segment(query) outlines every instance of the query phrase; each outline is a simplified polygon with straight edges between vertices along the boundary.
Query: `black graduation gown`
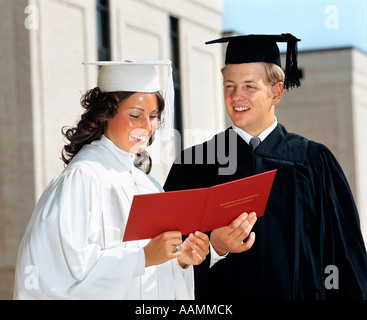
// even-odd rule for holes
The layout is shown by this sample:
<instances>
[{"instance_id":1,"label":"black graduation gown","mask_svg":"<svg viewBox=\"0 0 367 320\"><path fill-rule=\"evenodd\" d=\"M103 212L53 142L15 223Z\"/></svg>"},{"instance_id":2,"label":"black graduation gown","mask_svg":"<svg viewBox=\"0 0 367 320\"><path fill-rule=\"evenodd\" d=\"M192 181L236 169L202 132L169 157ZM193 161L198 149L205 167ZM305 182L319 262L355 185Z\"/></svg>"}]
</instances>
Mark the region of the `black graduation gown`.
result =
<instances>
[{"instance_id":1,"label":"black graduation gown","mask_svg":"<svg viewBox=\"0 0 367 320\"><path fill-rule=\"evenodd\" d=\"M199 266L195 268L195 289L196 299L361 299L367 299L367 260L366 251L360 229L358 213L347 181L336 159L326 147L295 134L288 133L282 125L278 124L271 134L263 141L255 151L230 128L203 144L185 150L172 166L164 187L165 191L206 187L276 169L277 171L264 216L259 218L254 227L256 239L251 250L238 254L230 254L209 269L210 256ZM220 145L216 141L226 141L225 152L236 158L236 171L232 174L219 174L220 169L226 166L223 161L213 160L210 149L215 148L217 155ZM229 141L235 135L235 143ZM237 152L230 149L235 145Z\"/></svg>"}]
</instances>

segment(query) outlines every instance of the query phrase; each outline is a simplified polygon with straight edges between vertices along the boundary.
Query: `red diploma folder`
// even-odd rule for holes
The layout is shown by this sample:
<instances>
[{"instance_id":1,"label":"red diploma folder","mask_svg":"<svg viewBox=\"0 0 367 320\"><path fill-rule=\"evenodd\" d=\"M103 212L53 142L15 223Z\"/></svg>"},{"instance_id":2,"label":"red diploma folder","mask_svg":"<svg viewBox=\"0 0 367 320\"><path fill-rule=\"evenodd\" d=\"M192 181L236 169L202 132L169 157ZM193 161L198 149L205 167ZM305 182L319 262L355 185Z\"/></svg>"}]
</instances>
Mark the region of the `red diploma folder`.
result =
<instances>
[{"instance_id":1,"label":"red diploma folder","mask_svg":"<svg viewBox=\"0 0 367 320\"><path fill-rule=\"evenodd\" d=\"M272 170L264 173L207 188L139 195L134 196L124 236L123 241L128 241L146 239L151 239L163 232L168 231L179 231L184 235L197 231L205 232L228 225L232 221L240 214L244 212L256 212L258 218L264 214L265 209L276 172L276 170Z\"/></svg>"}]
</instances>

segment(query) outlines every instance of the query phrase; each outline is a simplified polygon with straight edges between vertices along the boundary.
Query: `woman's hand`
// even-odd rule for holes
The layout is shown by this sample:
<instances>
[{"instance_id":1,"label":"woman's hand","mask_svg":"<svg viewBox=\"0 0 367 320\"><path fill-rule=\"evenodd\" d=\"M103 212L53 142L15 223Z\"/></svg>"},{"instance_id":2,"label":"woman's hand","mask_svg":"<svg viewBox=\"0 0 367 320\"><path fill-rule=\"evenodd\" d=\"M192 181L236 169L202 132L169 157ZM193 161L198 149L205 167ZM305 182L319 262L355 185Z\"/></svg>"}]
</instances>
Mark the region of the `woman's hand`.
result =
<instances>
[{"instance_id":1,"label":"woman's hand","mask_svg":"<svg viewBox=\"0 0 367 320\"><path fill-rule=\"evenodd\" d=\"M145 257L145 265L146 267L154 265L158 265L175 258L179 257L181 252L182 236L180 232L176 231L171 231L162 233L154 238L144 247Z\"/></svg>"},{"instance_id":2,"label":"woman's hand","mask_svg":"<svg viewBox=\"0 0 367 320\"><path fill-rule=\"evenodd\" d=\"M182 245L182 250L178 258L178 261L181 267L185 268L189 265L197 265L201 264L209 253L209 237L204 233L196 231L193 235L192 232L186 239Z\"/></svg>"}]
</instances>

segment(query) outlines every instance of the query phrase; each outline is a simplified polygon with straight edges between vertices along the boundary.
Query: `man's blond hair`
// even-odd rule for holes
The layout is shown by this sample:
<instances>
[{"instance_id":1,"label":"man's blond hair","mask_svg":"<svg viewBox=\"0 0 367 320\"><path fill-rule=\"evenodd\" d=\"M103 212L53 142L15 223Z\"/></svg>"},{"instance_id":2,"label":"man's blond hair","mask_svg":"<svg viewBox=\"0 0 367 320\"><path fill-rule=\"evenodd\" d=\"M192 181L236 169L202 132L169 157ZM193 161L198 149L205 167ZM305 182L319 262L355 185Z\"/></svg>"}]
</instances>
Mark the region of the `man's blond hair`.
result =
<instances>
[{"instance_id":1,"label":"man's blond hair","mask_svg":"<svg viewBox=\"0 0 367 320\"><path fill-rule=\"evenodd\" d=\"M284 84L285 77L285 73L283 71L278 65L271 63L264 62L265 69L267 78L266 80L269 86L272 87L276 84L280 82Z\"/></svg>"},{"instance_id":2,"label":"man's blond hair","mask_svg":"<svg viewBox=\"0 0 367 320\"><path fill-rule=\"evenodd\" d=\"M284 83L285 78L285 74L281 67L277 65L272 63L262 62L264 64L265 68L266 79L265 79L269 87L272 87L279 82ZM224 73L226 66L224 66L221 70L222 74Z\"/></svg>"}]
</instances>

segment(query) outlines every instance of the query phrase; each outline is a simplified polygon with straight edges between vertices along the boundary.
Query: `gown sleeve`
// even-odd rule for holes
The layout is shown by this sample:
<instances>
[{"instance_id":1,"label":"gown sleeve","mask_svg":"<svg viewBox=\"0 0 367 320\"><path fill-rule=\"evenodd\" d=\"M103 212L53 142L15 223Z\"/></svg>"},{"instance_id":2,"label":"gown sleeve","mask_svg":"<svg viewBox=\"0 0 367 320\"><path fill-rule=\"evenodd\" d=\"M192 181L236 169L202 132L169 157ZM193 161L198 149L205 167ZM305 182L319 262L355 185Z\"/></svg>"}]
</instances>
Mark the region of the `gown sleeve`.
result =
<instances>
[{"instance_id":1,"label":"gown sleeve","mask_svg":"<svg viewBox=\"0 0 367 320\"><path fill-rule=\"evenodd\" d=\"M102 187L96 176L80 169L73 169L64 173L49 184L37 205L19 249L16 275L15 298L58 299L112 299L125 296L133 278L144 273L145 258L142 248L124 248L121 241L113 247L105 248L103 242L103 220L101 199ZM27 285L25 270L29 264L36 268L38 276L36 285L32 286Z\"/></svg>"},{"instance_id":2,"label":"gown sleeve","mask_svg":"<svg viewBox=\"0 0 367 320\"><path fill-rule=\"evenodd\" d=\"M320 225L321 245L320 249L323 254L324 267L330 266L329 272L331 277L335 276L334 281L332 285L335 290L326 290L327 295L331 294L340 299L367 299L367 258L366 251L360 227L358 212L347 180L340 166L335 158L329 150L324 145L318 145L317 151L308 168L310 176L313 182L314 201L317 208L316 212L320 212ZM332 269L335 273L334 275L330 274Z\"/></svg>"}]
</instances>

